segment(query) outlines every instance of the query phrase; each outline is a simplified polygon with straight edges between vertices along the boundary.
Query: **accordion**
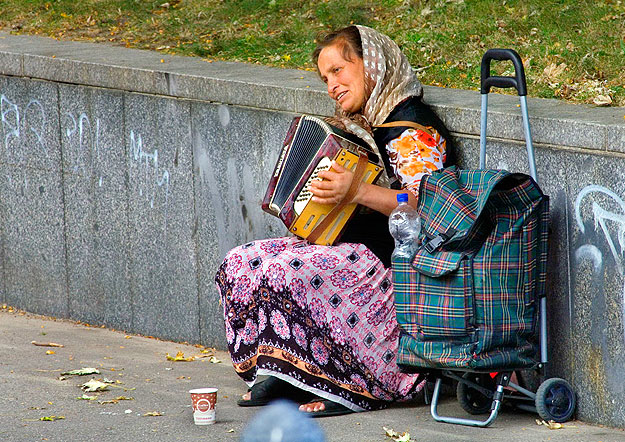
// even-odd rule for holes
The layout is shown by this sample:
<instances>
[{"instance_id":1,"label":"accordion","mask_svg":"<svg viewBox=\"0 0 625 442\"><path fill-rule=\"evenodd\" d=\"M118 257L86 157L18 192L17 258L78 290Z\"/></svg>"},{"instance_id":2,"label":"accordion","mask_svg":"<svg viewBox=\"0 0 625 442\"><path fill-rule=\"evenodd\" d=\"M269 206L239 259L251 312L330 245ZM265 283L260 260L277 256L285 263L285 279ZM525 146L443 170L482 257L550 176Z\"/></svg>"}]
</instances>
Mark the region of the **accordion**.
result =
<instances>
[{"instance_id":1,"label":"accordion","mask_svg":"<svg viewBox=\"0 0 625 442\"><path fill-rule=\"evenodd\" d=\"M315 244L331 245L338 239L357 208L357 204L344 202L352 199L360 181L372 184L379 177L383 167L380 159L360 138L334 127L320 119L310 116L305 115L294 118L288 131L262 203L262 210L280 218L290 232ZM319 171L331 169L332 160L354 173L354 179L345 201L335 204L322 204L311 201L313 195L308 189L312 180L317 179Z\"/></svg>"}]
</instances>

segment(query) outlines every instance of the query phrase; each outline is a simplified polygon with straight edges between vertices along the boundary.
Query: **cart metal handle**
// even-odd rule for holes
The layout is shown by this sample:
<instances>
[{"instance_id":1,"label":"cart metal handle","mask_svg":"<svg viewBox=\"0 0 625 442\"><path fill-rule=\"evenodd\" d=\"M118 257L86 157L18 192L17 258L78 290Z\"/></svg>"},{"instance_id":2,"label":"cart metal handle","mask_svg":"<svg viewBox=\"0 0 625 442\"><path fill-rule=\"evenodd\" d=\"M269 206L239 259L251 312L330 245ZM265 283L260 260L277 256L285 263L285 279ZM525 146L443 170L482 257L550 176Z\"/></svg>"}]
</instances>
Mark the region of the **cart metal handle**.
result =
<instances>
[{"instance_id":1,"label":"cart metal handle","mask_svg":"<svg viewBox=\"0 0 625 442\"><path fill-rule=\"evenodd\" d=\"M532 140L526 99L527 91L526 79L522 61L518 53L511 49L489 49L483 56L481 64L481 116L480 147L479 168L482 169L486 167L486 142L487 120L488 97L491 87L510 88L515 88L519 96L528 158L528 162L530 174L533 179L538 182L536 170ZM515 69L515 77L490 76L490 64L492 60L511 60Z\"/></svg>"},{"instance_id":2,"label":"cart metal handle","mask_svg":"<svg viewBox=\"0 0 625 442\"><path fill-rule=\"evenodd\" d=\"M489 93L491 87L508 88L515 88L520 96L527 96L526 78L522 61L518 53L511 49L489 49L483 56L481 64L481 93L485 94ZM490 76L490 65L492 60L511 60L515 69L515 77L499 76Z\"/></svg>"}]
</instances>

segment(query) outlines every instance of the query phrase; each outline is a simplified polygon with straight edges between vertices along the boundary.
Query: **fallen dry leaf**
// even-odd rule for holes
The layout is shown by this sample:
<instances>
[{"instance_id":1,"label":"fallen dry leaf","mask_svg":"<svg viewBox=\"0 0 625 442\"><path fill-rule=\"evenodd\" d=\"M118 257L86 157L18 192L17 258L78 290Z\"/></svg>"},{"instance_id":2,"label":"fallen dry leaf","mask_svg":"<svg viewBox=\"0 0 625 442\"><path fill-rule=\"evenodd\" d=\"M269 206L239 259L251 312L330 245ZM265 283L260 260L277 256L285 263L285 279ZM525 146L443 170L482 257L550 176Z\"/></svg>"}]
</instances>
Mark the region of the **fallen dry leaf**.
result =
<instances>
[{"instance_id":1,"label":"fallen dry leaf","mask_svg":"<svg viewBox=\"0 0 625 442\"><path fill-rule=\"evenodd\" d=\"M100 372L98 369L91 367L85 367L87 368L83 368L64 372L61 373L62 376L76 375L79 376L94 374L100 374Z\"/></svg>"},{"instance_id":2,"label":"fallen dry leaf","mask_svg":"<svg viewBox=\"0 0 625 442\"><path fill-rule=\"evenodd\" d=\"M551 428L551 430L564 428L563 425L552 420L551 420L547 422L547 425L550 430Z\"/></svg>"},{"instance_id":3,"label":"fallen dry leaf","mask_svg":"<svg viewBox=\"0 0 625 442\"><path fill-rule=\"evenodd\" d=\"M544 81L551 84L559 82L559 76L564 72L567 67L568 66L564 63L557 65L554 63L552 63L546 67L543 72L543 77Z\"/></svg>"},{"instance_id":4,"label":"fallen dry leaf","mask_svg":"<svg viewBox=\"0 0 625 442\"><path fill-rule=\"evenodd\" d=\"M385 427L382 428L385 430L387 438L388 437L396 437L400 435L392 429Z\"/></svg>"},{"instance_id":5,"label":"fallen dry leaf","mask_svg":"<svg viewBox=\"0 0 625 442\"><path fill-rule=\"evenodd\" d=\"M386 436L391 438L396 442L413 442L408 432L405 432L401 434L398 433L392 429L385 427L382 428L386 431Z\"/></svg>"},{"instance_id":6,"label":"fallen dry leaf","mask_svg":"<svg viewBox=\"0 0 625 442\"><path fill-rule=\"evenodd\" d=\"M52 342L43 342L31 341L31 345L32 344L36 346L53 347L65 347L63 346L65 345Z\"/></svg>"},{"instance_id":7,"label":"fallen dry leaf","mask_svg":"<svg viewBox=\"0 0 625 442\"><path fill-rule=\"evenodd\" d=\"M46 355L51 355L55 354L55 351L49 350L47 352L46 350Z\"/></svg>"},{"instance_id":8,"label":"fallen dry leaf","mask_svg":"<svg viewBox=\"0 0 625 442\"><path fill-rule=\"evenodd\" d=\"M162 416L163 414L157 411L153 411L151 412L149 412L142 415L144 416Z\"/></svg>"},{"instance_id":9,"label":"fallen dry leaf","mask_svg":"<svg viewBox=\"0 0 625 442\"><path fill-rule=\"evenodd\" d=\"M608 106L612 104L612 98L608 95L599 95L594 98L593 103L598 106Z\"/></svg>"},{"instance_id":10,"label":"fallen dry leaf","mask_svg":"<svg viewBox=\"0 0 625 442\"><path fill-rule=\"evenodd\" d=\"M177 362L189 362L194 360L193 356L188 357L184 358L184 354L182 351L178 351L175 357L170 356L169 352L166 355L167 360Z\"/></svg>"},{"instance_id":11,"label":"fallen dry leaf","mask_svg":"<svg viewBox=\"0 0 625 442\"><path fill-rule=\"evenodd\" d=\"M81 388L86 392L104 391L108 390L109 386L108 384L102 382L95 379L91 379L91 380L83 384L82 384Z\"/></svg>"},{"instance_id":12,"label":"fallen dry leaf","mask_svg":"<svg viewBox=\"0 0 625 442\"><path fill-rule=\"evenodd\" d=\"M220 363L223 362L214 356L212 356L209 358L209 362L212 363Z\"/></svg>"},{"instance_id":13,"label":"fallen dry leaf","mask_svg":"<svg viewBox=\"0 0 625 442\"><path fill-rule=\"evenodd\" d=\"M64 419L66 418L63 416L57 416L51 415L53 416L47 416L39 418L40 421L52 421Z\"/></svg>"},{"instance_id":14,"label":"fallen dry leaf","mask_svg":"<svg viewBox=\"0 0 625 442\"><path fill-rule=\"evenodd\" d=\"M206 354L197 354L190 357L192 357L196 359L198 359L214 357L214 354L210 353Z\"/></svg>"},{"instance_id":15,"label":"fallen dry leaf","mask_svg":"<svg viewBox=\"0 0 625 442\"><path fill-rule=\"evenodd\" d=\"M565 428L564 427L561 423L558 423L552 420L549 420L548 422L544 420L536 419L536 424L539 425L543 425L547 427L552 430Z\"/></svg>"},{"instance_id":16,"label":"fallen dry leaf","mask_svg":"<svg viewBox=\"0 0 625 442\"><path fill-rule=\"evenodd\" d=\"M85 394L84 394L80 397L75 398L78 400L87 400L92 401L90 400L95 400L98 398L95 396L89 396Z\"/></svg>"},{"instance_id":17,"label":"fallen dry leaf","mask_svg":"<svg viewBox=\"0 0 625 442\"><path fill-rule=\"evenodd\" d=\"M215 355L216 351L216 349L212 348L206 348L200 347L201 349L200 351L201 355L197 355L196 357L208 357L212 355Z\"/></svg>"},{"instance_id":18,"label":"fallen dry leaf","mask_svg":"<svg viewBox=\"0 0 625 442\"><path fill-rule=\"evenodd\" d=\"M108 404L115 404L123 400L134 400L134 398L133 397L117 396L119 397L110 400L100 401L99 400L99 404L103 404L101 405Z\"/></svg>"}]
</instances>

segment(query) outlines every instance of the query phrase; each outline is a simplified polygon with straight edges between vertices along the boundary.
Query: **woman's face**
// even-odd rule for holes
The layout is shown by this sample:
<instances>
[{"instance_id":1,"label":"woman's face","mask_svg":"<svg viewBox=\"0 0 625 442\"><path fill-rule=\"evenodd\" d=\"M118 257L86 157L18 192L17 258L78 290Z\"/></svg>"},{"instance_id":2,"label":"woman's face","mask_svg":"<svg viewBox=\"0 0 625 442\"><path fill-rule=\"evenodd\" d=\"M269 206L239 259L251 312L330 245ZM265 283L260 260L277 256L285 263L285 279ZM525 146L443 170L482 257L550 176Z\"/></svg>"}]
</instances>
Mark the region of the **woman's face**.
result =
<instances>
[{"instance_id":1,"label":"woman's face","mask_svg":"<svg viewBox=\"0 0 625 442\"><path fill-rule=\"evenodd\" d=\"M321 50L318 59L318 67L322 80L327 84L329 97L337 101L343 110L350 113L361 111L366 101L364 64L362 59L354 54L351 61L344 58L342 53L344 48L339 44L334 44Z\"/></svg>"}]
</instances>

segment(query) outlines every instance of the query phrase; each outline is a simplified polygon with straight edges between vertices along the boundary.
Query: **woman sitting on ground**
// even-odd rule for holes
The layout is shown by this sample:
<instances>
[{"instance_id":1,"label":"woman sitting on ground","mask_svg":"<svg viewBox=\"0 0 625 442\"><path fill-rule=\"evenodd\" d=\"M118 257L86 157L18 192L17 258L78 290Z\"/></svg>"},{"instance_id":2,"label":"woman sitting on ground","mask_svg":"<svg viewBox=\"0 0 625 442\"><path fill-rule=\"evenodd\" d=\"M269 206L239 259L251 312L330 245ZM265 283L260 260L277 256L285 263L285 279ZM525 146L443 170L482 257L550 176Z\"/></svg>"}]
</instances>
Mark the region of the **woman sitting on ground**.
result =
<instances>
[{"instance_id":1,"label":"woman sitting on ground","mask_svg":"<svg viewBox=\"0 0 625 442\"><path fill-rule=\"evenodd\" d=\"M403 53L387 36L365 26L351 26L329 34L320 41L313 55L319 74L327 86L329 96L337 102L336 114L331 123L362 138L384 159L387 174L375 184L361 183L352 201L364 206L349 223L339 242L333 246L316 245L295 237L260 240L238 247L228 253L216 276L224 311L227 342L236 371L252 388L237 404L244 406L263 405L276 398L287 398L303 404L300 409L314 416L326 416L381 408L392 401L411 399L422 387L423 379L417 374L402 373L395 363L399 331L395 316L390 259L394 244L388 230L388 215L397 205L396 194L408 191L410 204L415 205L421 178L449 162L449 137L443 124L421 100L422 88ZM310 188L315 202L333 204L341 201L350 187L353 173L334 163L331 170L318 173L324 181L314 181ZM258 375L270 375L265 381L256 382Z\"/></svg>"}]
</instances>

